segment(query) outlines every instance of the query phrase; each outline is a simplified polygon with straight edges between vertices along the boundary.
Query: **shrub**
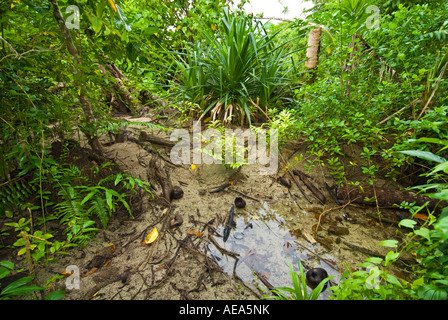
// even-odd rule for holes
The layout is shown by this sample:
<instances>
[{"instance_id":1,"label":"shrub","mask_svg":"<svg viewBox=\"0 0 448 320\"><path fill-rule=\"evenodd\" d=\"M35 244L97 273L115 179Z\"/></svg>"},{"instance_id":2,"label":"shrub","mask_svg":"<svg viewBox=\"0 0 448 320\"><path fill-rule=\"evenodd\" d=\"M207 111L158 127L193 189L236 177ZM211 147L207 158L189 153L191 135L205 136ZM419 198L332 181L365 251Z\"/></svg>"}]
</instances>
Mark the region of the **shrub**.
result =
<instances>
[{"instance_id":1,"label":"shrub","mask_svg":"<svg viewBox=\"0 0 448 320\"><path fill-rule=\"evenodd\" d=\"M210 111L214 120L220 114L223 120L229 120L236 115L243 121L245 116L251 124L251 110L257 111L285 103L287 94L291 91L288 75L293 69L283 44L276 46L273 41L276 33L272 35L268 34L261 23L250 16L231 13L225 9L220 28L204 26L203 39L191 44L186 53L178 53L177 64L180 75L175 89L178 101L194 102L201 106L204 115Z\"/></svg>"}]
</instances>

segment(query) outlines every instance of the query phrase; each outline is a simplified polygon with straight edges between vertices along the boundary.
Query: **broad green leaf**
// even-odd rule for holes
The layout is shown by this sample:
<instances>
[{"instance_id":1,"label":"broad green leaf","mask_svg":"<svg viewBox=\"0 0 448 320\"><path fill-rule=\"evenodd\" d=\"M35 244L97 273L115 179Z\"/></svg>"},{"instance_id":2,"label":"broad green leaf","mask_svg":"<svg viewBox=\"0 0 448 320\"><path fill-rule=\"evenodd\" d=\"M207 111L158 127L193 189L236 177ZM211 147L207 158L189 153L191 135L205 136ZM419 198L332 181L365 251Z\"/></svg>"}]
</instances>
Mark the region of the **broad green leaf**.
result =
<instances>
[{"instance_id":1,"label":"broad green leaf","mask_svg":"<svg viewBox=\"0 0 448 320\"><path fill-rule=\"evenodd\" d=\"M0 293L3 295L24 295L31 292L45 290L45 288L44 287L36 286L25 286L16 288L10 290L6 288Z\"/></svg>"},{"instance_id":2,"label":"broad green leaf","mask_svg":"<svg viewBox=\"0 0 448 320\"><path fill-rule=\"evenodd\" d=\"M423 285L424 285L424 276L423 276L419 278L415 280L414 280L411 286L412 289L414 290L418 288Z\"/></svg>"},{"instance_id":3,"label":"broad green leaf","mask_svg":"<svg viewBox=\"0 0 448 320\"><path fill-rule=\"evenodd\" d=\"M448 173L448 162L444 162L444 163L439 164L433 168L433 170L428 174L431 175L435 173L441 171L445 171L443 172Z\"/></svg>"},{"instance_id":4,"label":"broad green leaf","mask_svg":"<svg viewBox=\"0 0 448 320\"><path fill-rule=\"evenodd\" d=\"M413 220L409 219L405 219L401 220L398 224L400 227L404 227L408 228L413 229L414 226L417 222Z\"/></svg>"},{"instance_id":5,"label":"broad green leaf","mask_svg":"<svg viewBox=\"0 0 448 320\"><path fill-rule=\"evenodd\" d=\"M391 283L400 287L402 287L402 285L398 279L394 276L388 273L385 273L385 278L387 282Z\"/></svg>"},{"instance_id":6,"label":"broad green leaf","mask_svg":"<svg viewBox=\"0 0 448 320\"><path fill-rule=\"evenodd\" d=\"M429 197L436 199L448 201L448 190L444 190L441 192L435 193L431 193L425 194Z\"/></svg>"},{"instance_id":7,"label":"broad green leaf","mask_svg":"<svg viewBox=\"0 0 448 320\"><path fill-rule=\"evenodd\" d=\"M439 284L445 287L447 287L448 285L448 280L446 279L442 279L440 280L436 280L432 283L437 284Z\"/></svg>"},{"instance_id":8,"label":"broad green leaf","mask_svg":"<svg viewBox=\"0 0 448 320\"><path fill-rule=\"evenodd\" d=\"M23 246L25 245L24 240L23 238L20 238L12 245L17 246Z\"/></svg>"},{"instance_id":9,"label":"broad green leaf","mask_svg":"<svg viewBox=\"0 0 448 320\"><path fill-rule=\"evenodd\" d=\"M429 138L423 137L413 141L424 142L426 142L438 144L448 145L448 140L443 140L435 138Z\"/></svg>"},{"instance_id":10,"label":"broad green leaf","mask_svg":"<svg viewBox=\"0 0 448 320\"><path fill-rule=\"evenodd\" d=\"M442 240L444 240L448 239L448 216L446 216L444 217L439 219L434 225L435 229L440 230L442 233Z\"/></svg>"},{"instance_id":11,"label":"broad green leaf","mask_svg":"<svg viewBox=\"0 0 448 320\"><path fill-rule=\"evenodd\" d=\"M10 270L6 269L8 268L2 267L0 269L0 279L4 278L5 277L10 274Z\"/></svg>"},{"instance_id":12,"label":"broad green leaf","mask_svg":"<svg viewBox=\"0 0 448 320\"><path fill-rule=\"evenodd\" d=\"M441 157L436 155L431 152L418 150L405 150L401 151L398 151L401 153L413 156L426 160L430 161L434 161L440 163L446 162L447 160Z\"/></svg>"},{"instance_id":13,"label":"broad green leaf","mask_svg":"<svg viewBox=\"0 0 448 320\"><path fill-rule=\"evenodd\" d=\"M418 296L425 300L446 300L447 298L447 292L444 290L434 285L430 284L429 285L425 285L420 287L417 291Z\"/></svg>"},{"instance_id":14,"label":"broad green leaf","mask_svg":"<svg viewBox=\"0 0 448 320\"><path fill-rule=\"evenodd\" d=\"M415 234L421 236L426 239L428 240L432 239L430 237L429 229L425 228L421 228L419 229L414 231Z\"/></svg>"},{"instance_id":15,"label":"broad green leaf","mask_svg":"<svg viewBox=\"0 0 448 320\"><path fill-rule=\"evenodd\" d=\"M19 256L25 254L26 250L26 247L22 247L17 254Z\"/></svg>"},{"instance_id":16,"label":"broad green leaf","mask_svg":"<svg viewBox=\"0 0 448 320\"><path fill-rule=\"evenodd\" d=\"M35 278L32 276L27 276L22 278L21 278L13 282L7 286L2 290L1 294L9 294L15 290L16 289L27 284L33 280Z\"/></svg>"},{"instance_id":17,"label":"broad green leaf","mask_svg":"<svg viewBox=\"0 0 448 320\"><path fill-rule=\"evenodd\" d=\"M399 252L391 251L389 251L386 255L384 265L387 266L391 263L389 262L394 262L399 256L400 255Z\"/></svg>"},{"instance_id":18,"label":"broad green leaf","mask_svg":"<svg viewBox=\"0 0 448 320\"><path fill-rule=\"evenodd\" d=\"M396 248L398 243L398 241L396 240L385 240L381 242L378 245L387 247Z\"/></svg>"},{"instance_id":19,"label":"broad green leaf","mask_svg":"<svg viewBox=\"0 0 448 320\"><path fill-rule=\"evenodd\" d=\"M0 265L5 267L11 270L15 269L14 268L14 263L13 263L10 261L0 261Z\"/></svg>"},{"instance_id":20,"label":"broad green leaf","mask_svg":"<svg viewBox=\"0 0 448 320\"><path fill-rule=\"evenodd\" d=\"M63 290L58 290L51 292L47 295L46 294L45 300L59 300L63 298L65 294L65 291Z\"/></svg>"},{"instance_id":21,"label":"broad green leaf","mask_svg":"<svg viewBox=\"0 0 448 320\"><path fill-rule=\"evenodd\" d=\"M103 22L101 18L94 16L93 16L91 21L92 23L92 27L96 34L100 32L103 25Z\"/></svg>"},{"instance_id":22,"label":"broad green leaf","mask_svg":"<svg viewBox=\"0 0 448 320\"><path fill-rule=\"evenodd\" d=\"M374 264L380 264L383 260L382 258L378 257L368 257L370 258L366 258L365 260L373 263ZM394 240L388 240L391 241L396 241ZM386 245L384 246L388 246L390 245ZM395 246L396 248L396 243ZM386 241L388 241L387 239Z\"/></svg>"}]
</instances>

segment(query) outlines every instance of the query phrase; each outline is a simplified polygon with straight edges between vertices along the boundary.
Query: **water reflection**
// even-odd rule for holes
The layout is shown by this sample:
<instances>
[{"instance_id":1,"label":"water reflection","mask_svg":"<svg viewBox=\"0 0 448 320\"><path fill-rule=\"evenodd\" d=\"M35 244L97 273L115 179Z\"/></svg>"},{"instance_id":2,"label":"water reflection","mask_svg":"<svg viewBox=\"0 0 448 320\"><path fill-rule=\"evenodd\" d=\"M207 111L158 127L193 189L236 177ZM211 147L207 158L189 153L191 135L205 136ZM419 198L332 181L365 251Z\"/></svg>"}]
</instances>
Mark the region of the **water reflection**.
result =
<instances>
[{"instance_id":1,"label":"water reflection","mask_svg":"<svg viewBox=\"0 0 448 320\"><path fill-rule=\"evenodd\" d=\"M292 286L289 267L288 263L292 265L294 270L299 273L298 263L300 258L306 271L314 267L321 267L327 270L328 274L336 277L332 280L337 282L339 275L337 271L319 258L334 259L330 255L323 253L324 249L319 243L312 244L301 237L300 229L294 228L293 219L301 219L300 215L294 214L287 214L281 210L282 206L273 206L263 202L262 206L247 206L245 210L236 209L234 219L236 226L232 229L228 240L224 243L222 238L216 238L217 243L224 248L240 255L235 271L240 278L245 281L266 289L258 278L257 273L265 278L273 287L284 286ZM212 243L209 248L211 254L226 273L232 275L235 267L235 259L226 255L222 255ZM218 229L222 235L223 226Z\"/></svg>"}]
</instances>

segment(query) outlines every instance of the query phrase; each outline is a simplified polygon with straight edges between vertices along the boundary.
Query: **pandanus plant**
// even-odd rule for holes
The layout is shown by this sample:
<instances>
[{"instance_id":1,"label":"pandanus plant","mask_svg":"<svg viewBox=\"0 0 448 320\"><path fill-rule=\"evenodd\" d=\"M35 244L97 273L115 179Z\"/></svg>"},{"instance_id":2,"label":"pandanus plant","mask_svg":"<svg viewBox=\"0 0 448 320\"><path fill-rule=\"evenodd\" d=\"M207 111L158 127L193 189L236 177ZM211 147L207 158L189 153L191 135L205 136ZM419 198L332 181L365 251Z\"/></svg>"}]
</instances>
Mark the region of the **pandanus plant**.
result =
<instances>
[{"instance_id":1,"label":"pandanus plant","mask_svg":"<svg viewBox=\"0 0 448 320\"><path fill-rule=\"evenodd\" d=\"M269 34L262 23L247 15L232 13L226 8L219 27L204 27L201 39L188 47L186 53L177 53L178 79L175 90L179 101L189 101L199 104L203 112L201 118L210 112L212 120L222 117L225 122L236 116L243 123L245 117L251 125L251 112L265 111L268 107L274 107L284 102L291 88L289 76L294 67L291 63L289 56L292 52L286 52L285 43L276 46L273 40L276 34Z\"/></svg>"}]
</instances>

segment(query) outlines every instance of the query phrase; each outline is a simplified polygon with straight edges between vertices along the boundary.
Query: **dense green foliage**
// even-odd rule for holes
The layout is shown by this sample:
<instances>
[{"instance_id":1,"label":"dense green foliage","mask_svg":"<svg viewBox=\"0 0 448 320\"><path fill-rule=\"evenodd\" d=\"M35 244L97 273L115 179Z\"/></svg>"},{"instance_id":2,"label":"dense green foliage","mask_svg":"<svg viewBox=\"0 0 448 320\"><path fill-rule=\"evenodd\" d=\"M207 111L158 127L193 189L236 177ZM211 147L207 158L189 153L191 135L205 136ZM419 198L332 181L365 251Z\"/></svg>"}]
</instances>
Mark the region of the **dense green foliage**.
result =
<instances>
[{"instance_id":1,"label":"dense green foliage","mask_svg":"<svg viewBox=\"0 0 448 320\"><path fill-rule=\"evenodd\" d=\"M165 99L163 107L176 109L182 116L200 118L223 130L222 119L251 125L253 118L265 122L262 126L278 129L280 143L292 138L308 141L307 167L327 166L337 183L347 182L346 167L342 162L342 145L358 145L363 164L349 163L362 171L363 180L373 185L378 178L400 179L411 173L422 182L419 190L437 199L447 200L448 94L447 66L448 62L448 5L446 1L356 0L313 1L316 5L306 18L280 24L264 23L243 11L244 1L233 11L224 0L171 1L137 0L62 0L58 1L4 0L0 4L0 215L2 222L0 236L17 235L16 246L20 255L25 254L29 268L38 263L47 264L73 246L85 246L100 227L106 228L112 214L122 209L132 216L129 200L140 190L149 194L148 183L114 170L112 165L104 163L87 175L80 166L73 164L73 150L79 150L73 139L86 136L92 139L130 125L112 118L112 105L106 96L111 92L125 93L123 87L129 88L130 101L122 101L131 112L137 113L139 104L152 105L154 99L137 101L144 92ZM413 213L424 212L430 215L425 224L413 230L413 222L403 220L401 227L410 229L403 244L386 240L381 244L393 248L385 259L369 258L356 272L344 274L345 280L333 290L335 299L446 299L448 290L447 210L438 215L424 207L416 208L411 204L403 204ZM309 75L304 63L309 30L319 26L323 28L318 68ZM405 252L412 252L421 264L414 266L415 280L408 283L392 275L388 268ZM70 51L70 41L55 19L56 3L66 20L78 21L66 7L75 4L79 10L79 28L70 29L69 34L77 52ZM29 284L33 278L24 277L0 292L0 300L43 289ZM102 69L103 65L116 65L125 75L124 86ZM64 226L63 239L52 241L55 235L45 227L52 219ZM379 26L367 26L372 14L366 11L370 4L379 7ZM292 273L294 288L283 290L303 299L298 275ZM372 289L366 285L370 272L377 272L382 286ZM14 268L12 262L1 262L0 278L6 277ZM62 142L62 156L55 157L51 146L54 141Z\"/></svg>"},{"instance_id":2,"label":"dense green foliage","mask_svg":"<svg viewBox=\"0 0 448 320\"><path fill-rule=\"evenodd\" d=\"M223 121L228 122L234 115L243 120L245 115L250 125L251 121L250 111L257 111L251 97L257 97L256 104L262 108L280 106L291 90L288 75L295 69L290 64L290 54L286 53L283 44L276 46L274 40L275 34L268 33L262 24L251 16L234 14L225 9L223 17L218 26L209 27L204 24L201 36L203 41L197 41L189 46L185 55L180 54L180 60L178 64L180 75L180 86L173 88L180 96L182 102L188 101L198 103L205 115L210 110L214 119L222 110L223 116Z\"/></svg>"}]
</instances>

